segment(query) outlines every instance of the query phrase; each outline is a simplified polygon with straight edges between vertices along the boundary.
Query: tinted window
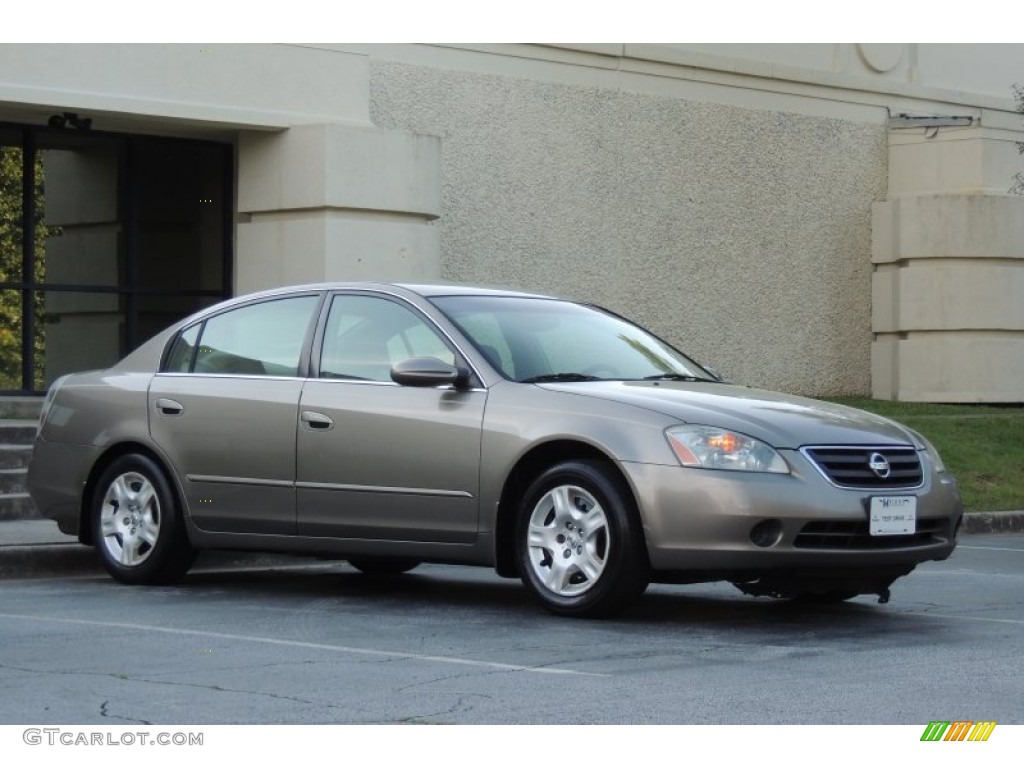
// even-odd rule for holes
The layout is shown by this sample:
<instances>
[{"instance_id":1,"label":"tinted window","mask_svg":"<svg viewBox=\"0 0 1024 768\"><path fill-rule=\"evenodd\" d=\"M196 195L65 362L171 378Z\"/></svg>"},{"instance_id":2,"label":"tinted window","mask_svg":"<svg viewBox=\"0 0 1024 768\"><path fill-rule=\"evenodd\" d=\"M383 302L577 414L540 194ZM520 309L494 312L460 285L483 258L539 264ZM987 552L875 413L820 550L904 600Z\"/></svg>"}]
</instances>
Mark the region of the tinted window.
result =
<instances>
[{"instance_id":1,"label":"tinted window","mask_svg":"<svg viewBox=\"0 0 1024 768\"><path fill-rule=\"evenodd\" d=\"M195 357L194 373L210 373L285 376L297 376L303 344L313 312L318 302L318 296L302 296L264 302L225 312L207 320L204 324Z\"/></svg>"},{"instance_id":2,"label":"tinted window","mask_svg":"<svg viewBox=\"0 0 1024 768\"><path fill-rule=\"evenodd\" d=\"M413 357L433 357L454 365L454 354L438 334L424 319L407 307L387 299L360 295L343 295L333 298L326 326L320 365L320 377L391 382L390 369L394 363Z\"/></svg>"}]
</instances>

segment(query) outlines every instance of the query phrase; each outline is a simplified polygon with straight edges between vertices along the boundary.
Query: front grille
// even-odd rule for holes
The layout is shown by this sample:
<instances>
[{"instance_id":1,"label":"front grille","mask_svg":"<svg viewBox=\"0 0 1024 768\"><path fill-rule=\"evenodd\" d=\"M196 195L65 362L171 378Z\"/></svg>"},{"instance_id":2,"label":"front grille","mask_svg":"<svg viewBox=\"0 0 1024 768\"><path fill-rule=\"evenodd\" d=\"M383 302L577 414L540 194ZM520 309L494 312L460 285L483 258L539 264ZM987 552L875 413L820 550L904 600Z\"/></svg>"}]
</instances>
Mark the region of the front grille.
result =
<instances>
[{"instance_id":1,"label":"front grille","mask_svg":"<svg viewBox=\"0 0 1024 768\"><path fill-rule=\"evenodd\" d=\"M806 447L800 450L831 482L840 487L872 489L915 488L923 483L922 467L917 451L912 447L884 447L840 446L836 447ZM872 469L872 462L883 467L887 466L888 471Z\"/></svg>"},{"instance_id":2,"label":"front grille","mask_svg":"<svg viewBox=\"0 0 1024 768\"><path fill-rule=\"evenodd\" d=\"M807 549L852 550L876 550L923 546L941 543L946 539L946 519L917 519L915 533L903 535L875 536L870 535L868 521L815 521L805 524L795 538L793 547Z\"/></svg>"}]
</instances>

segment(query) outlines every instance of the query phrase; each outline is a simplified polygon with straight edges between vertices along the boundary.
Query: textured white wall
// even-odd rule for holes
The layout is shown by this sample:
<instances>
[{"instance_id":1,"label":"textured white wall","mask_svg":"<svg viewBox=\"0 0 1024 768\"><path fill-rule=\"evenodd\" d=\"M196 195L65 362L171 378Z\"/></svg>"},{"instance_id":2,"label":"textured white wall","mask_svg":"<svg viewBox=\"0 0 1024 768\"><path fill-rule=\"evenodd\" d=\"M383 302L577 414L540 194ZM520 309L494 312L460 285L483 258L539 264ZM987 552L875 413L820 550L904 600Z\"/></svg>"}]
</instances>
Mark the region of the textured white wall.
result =
<instances>
[{"instance_id":1,"label":"textured white wall","mask_svg":"<svg viewBox=\"0 0 1024 768\"><path fill-rule=\"evenodd\" d=\"M761 110L377 60L370 67L371 119L379 126L441 136L443 200L441 227L442 271L446 279L504 285L589 299L636 319L737 382L812 394L870 391L871 205L886 195L886 125Z\"/></svg>"}]
</instances>

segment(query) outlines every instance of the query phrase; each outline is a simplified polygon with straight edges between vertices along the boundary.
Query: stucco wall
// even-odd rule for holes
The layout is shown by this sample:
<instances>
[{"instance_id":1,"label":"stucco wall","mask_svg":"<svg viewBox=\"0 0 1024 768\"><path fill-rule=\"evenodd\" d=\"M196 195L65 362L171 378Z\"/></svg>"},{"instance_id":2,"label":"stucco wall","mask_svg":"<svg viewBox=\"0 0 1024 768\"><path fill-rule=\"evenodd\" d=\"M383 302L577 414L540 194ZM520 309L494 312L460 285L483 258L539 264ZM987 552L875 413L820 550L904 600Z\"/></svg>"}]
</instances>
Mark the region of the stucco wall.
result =
<instances>
[{"instance_id":1,"label":"stucco wall","mask_svg":"<svg viewBox=\"0 0 1024 768\"><path fill-rule=\"evenodd\" d=\"M870 391L871 205L886 194L886 121L858 122L687 101L680 99L376 60L370 66L370 115L378 126L441 136L443 200L441 227L442 274L446 279L512 286L591 300L635 318L736 382L811 394Z\"/></svg>"}]
</instances>

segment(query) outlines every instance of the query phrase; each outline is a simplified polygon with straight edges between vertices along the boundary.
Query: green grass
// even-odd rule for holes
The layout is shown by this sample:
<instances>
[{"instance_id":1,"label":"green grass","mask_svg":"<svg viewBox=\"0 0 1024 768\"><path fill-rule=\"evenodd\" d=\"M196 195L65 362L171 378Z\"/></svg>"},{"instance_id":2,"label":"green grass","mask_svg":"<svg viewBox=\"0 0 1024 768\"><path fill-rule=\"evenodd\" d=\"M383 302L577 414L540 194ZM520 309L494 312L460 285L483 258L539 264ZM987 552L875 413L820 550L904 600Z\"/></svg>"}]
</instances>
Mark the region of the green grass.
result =
<instances>
[{"instance_id":1,"label":"green grass","mask_svg":"<svg viewBox=\"0 0 1024 768\"><path fill-rule=\"evenodd\" d=\"M956 405L895 402L874 400L863 397L830 397L824 399L876 413L900 422L924 435L935 445L949 470L959 482L965 506L968 511L1024 510L1024 406Z\"/></svg>"}]
</instances>

